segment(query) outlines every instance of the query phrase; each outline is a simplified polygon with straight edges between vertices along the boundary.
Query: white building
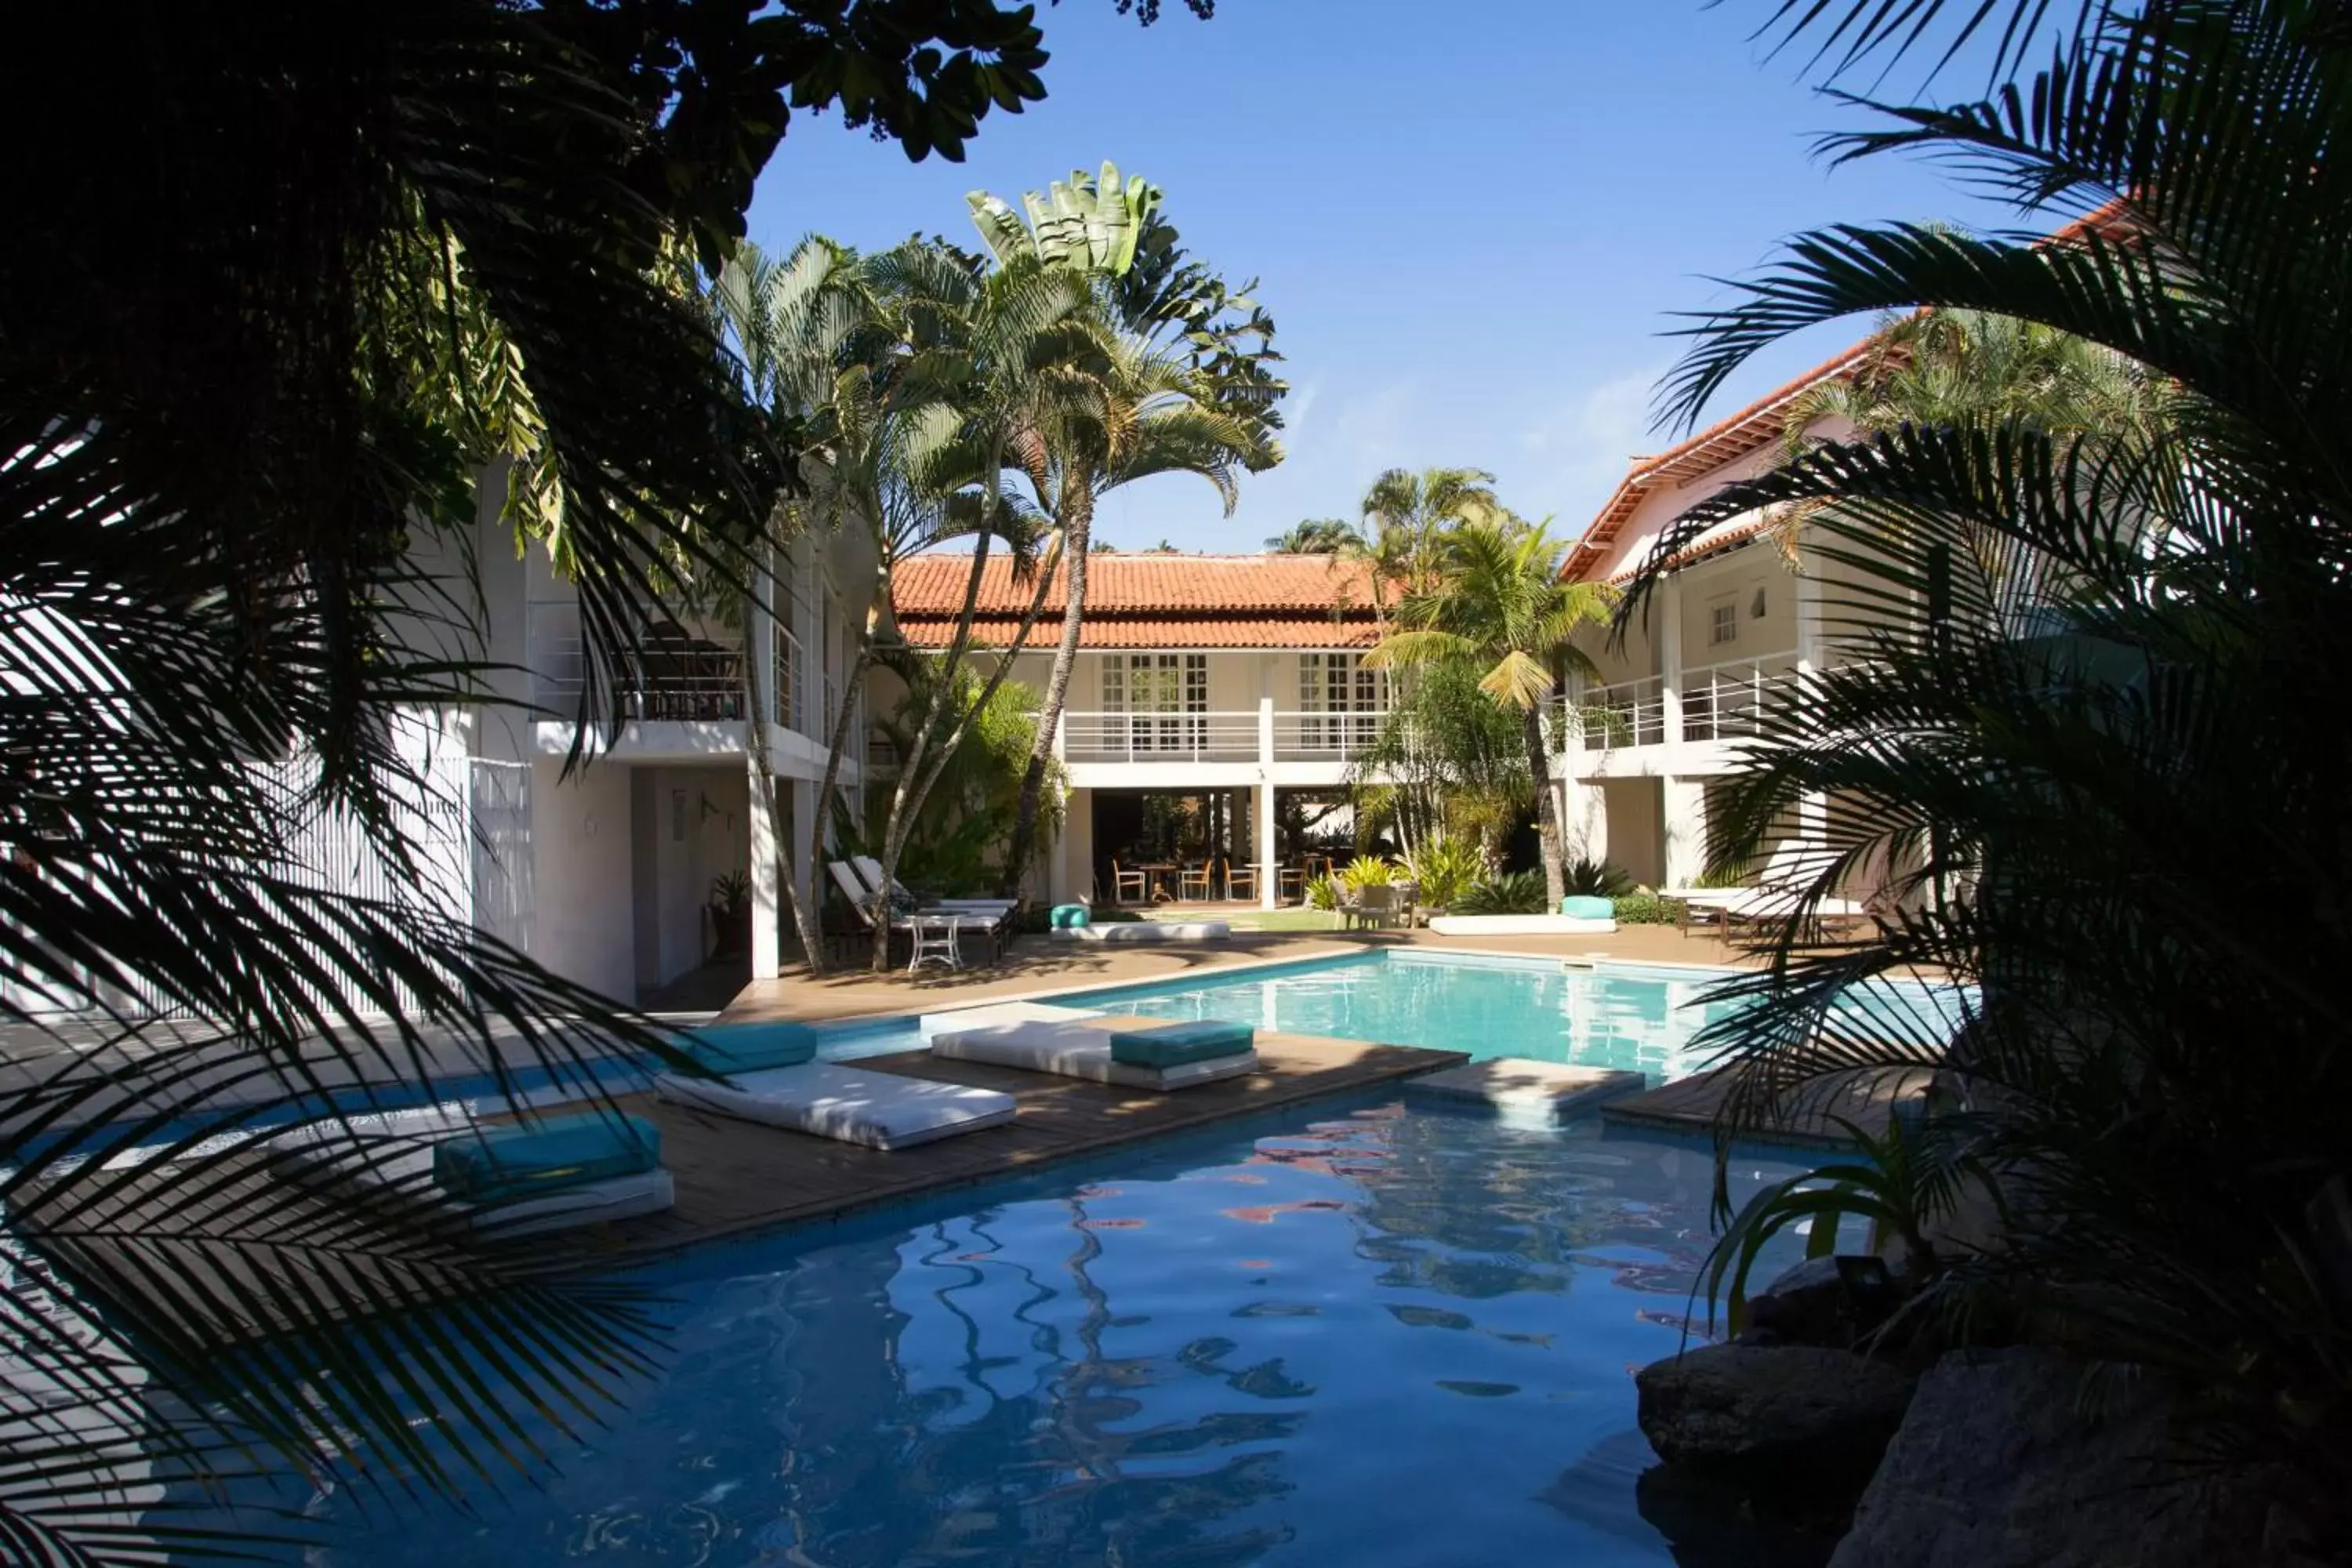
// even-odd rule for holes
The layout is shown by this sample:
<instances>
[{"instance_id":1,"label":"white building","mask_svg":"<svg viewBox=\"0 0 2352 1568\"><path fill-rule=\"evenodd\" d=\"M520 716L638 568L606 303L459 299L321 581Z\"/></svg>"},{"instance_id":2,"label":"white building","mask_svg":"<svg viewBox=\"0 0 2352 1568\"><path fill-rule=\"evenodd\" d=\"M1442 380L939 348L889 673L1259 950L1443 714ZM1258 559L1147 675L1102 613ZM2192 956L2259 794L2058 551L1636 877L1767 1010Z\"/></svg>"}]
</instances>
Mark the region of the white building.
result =
<instances>
[{"instance_id":1,"label":"white building","mask_svg":"<svg viewBox=\"0 0 2352 1568\"><path fill-rule=\"evenodd\" d=\"M1257 868L1257 901L1271 909L1278 894L1276 798L1291 790L1328 795L1345 784L1351 760L1379 732L1387 701L1387 680L1360 661L1379 636L1369 577L1360 565L1324 555L1104 553L1090 557L1082 640L1055 742L1070 784L1066 827L1046 860L1044 892L1055 902L1111 892L1110 865L1132 842L1147 794L1181 794L1212 798L1234 866ZM949 644L968 580L970 556L940 554L913 558L893 574L897 623L911 647L934 651ZM1035 592L1034 580L1016 581L1005 561L986 564L974 635L982 649L1006 648ZM1066 604L1058 574L1013 676L1040 694L1046 686ZM887 687L877 684L872 699L879 710Z\"/></svg>"},{"instance_id":2,"label":"white building","mask_svg":"<svg viewBox=\"0 0 2352 1568\"><path fill-rule=\"evenodd\" d=\"M1753 715L1771 691L1839 657L1823 632L1822 598L1836 571L1804 551L1801 529L1792 560L1787 529L1756 511L1718 522L1677 553L1644 614L1617 647L1598 632L1578 641L1601 669L1600 682L1572 680L1565 693L1558 764L1569 855L1612 860L1646 885L1690 886L1705 868L1710 792L1734 769L1737 742L1753 732ZM1574 580L1622 584L1643 565L1675 519L1724 487L1777 464L1791 404L1820 383L1851 374L1869 349L1861 343L1663 453L1636 460L1564 563ZM1813 801L1789 830L1819 839L1827 801ZM1844 433L1823 424L1820 435Z\"/></svg>"}]
</instances>

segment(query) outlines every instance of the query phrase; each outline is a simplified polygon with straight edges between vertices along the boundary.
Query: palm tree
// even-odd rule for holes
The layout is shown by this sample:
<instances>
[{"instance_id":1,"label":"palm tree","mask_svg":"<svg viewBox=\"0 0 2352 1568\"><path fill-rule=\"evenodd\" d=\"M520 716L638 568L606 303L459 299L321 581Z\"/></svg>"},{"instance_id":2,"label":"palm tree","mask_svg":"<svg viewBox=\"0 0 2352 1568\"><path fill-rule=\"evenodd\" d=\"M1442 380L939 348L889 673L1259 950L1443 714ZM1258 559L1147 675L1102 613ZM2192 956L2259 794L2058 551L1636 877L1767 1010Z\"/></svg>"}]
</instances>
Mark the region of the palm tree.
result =
<instances>
[{"instance_id":1,"label":"palm tree","mask_svg":"<svg viewBox=\"0 0 2352 1568\"><path fill-rule=\"evenodd\" d=\"M1580 627L1608 620L1615 597L1605 585L1564 582L1559 574L1564 548L1544 528L1499 513L1434 531L1420 552L1420 585L1408 592L1396 607L1396 623L1364 659L1372 668L1405 669L1454 661L1476 667L1478 689L1517 717L1536 801L1548 897L1554 909L1563 895L1562 843L1542 710L1559 666L1591 673L1591 661L1570 640Z\"/></svg>"},{"instance_id":2,"label":"palm tree","mask_svg":"<svg viewBox=\"0 0 2352 1568\"><path fill-rule=\"evenodd\" d=\"M1025 259L1087 280L1106 333L1098 351L1059 371L1084 392L1060 400L1057 417L1038 425L1024 462L1038 503L1055 521L1065 594L1064 619L1004 870L1002 891L1013 896L1034 852L1038 811L1081 635L1092 520L1100 495L1114 488L1160 474L1191 473L1210 480L1231 515L1240 471L1258 471L1280 460L1278 401L1287 387L1272 374L1274 322L1242 289L1235 290L1186 253L1160 207L1160 193L1106 163L1097 182L1079 171L1051 187L1049 197L1026 196L1027 222L997 199L977 193L971 199L975 223L1000 266Z\"/></svg>"},{"instance_id":3,"label":"palm tree","mask_svg":"<svg viewBox=\"0 0 2352 1568\"><path fill-rule=\"evenodd\" d=\"M409 827L456 805L419 757L495 693L467 570L479 487L579 577L590 673L573 757L616 700L613 673L682 580L741 590L760 571L759 508L786 487L785 437L754 406L679 275L723 258L793 106L830 103L910 149L953 154L991 104L1036 100L1044 53L1026 11L964 6L951 28L992 64L940 76L920 7L877 6L854 33L820 5L730 16L491 4L307 5L268 1L48 14L39 52L111 62L103 73L11 79L11 145L71 150L75 171L14 212L0 330L0 515L7 523L0 633L0 1009L16 1055L0 1152L12 1244L1 1266L0 1557L34 1562L149 1561L304 1536L298 1512L225 1521L199 1506L276 1472L413 1500L532 1476L653 1362L659 1332L639 1288L578 1275L583 1253L557 1243L486 1249L409 1180L364 1203L257 1177L258 1131L281 1117L326 1128L334 1166L383 1171L393 1152L326 1108L329 1086L354 1076L429 1087L455 1041L502 1077L536 1067L592 1107L610 1105L586 1064L609 1051L674 1051L646 1022L439 910L353 892L352 872L426 882ZM345 837L353 864L311 865L302 845L324 823ZM147 224L174 237L160 266Z\"/></svg>"},{"instance_id":4,"label":"palm tree","mask_svg":"<svg viewBox=\"0 0 2352 1568\"><path fill-rule=\"evenodd\" d=\"M1426 590L1436 581L1447 531L1464 522L1501 518L1503 511L1492 488L1494 475L1482 469L1438 467L1416 472L1402 468L1385 469L1369 488L1360 505L1364 527L1342 544L1341 554L1367 566L1376 618L1385 623L1390 591L1409 594Z\"/></svg>"},{"instance_id":5,"label":"palm tree","mask_svg":"<svg viewBox=\"0 0 2352 1568\"><path fill-rule=\"evenodd\" d=\"M1339 555L1363 542L1356 526L1341 519L1325 518L1303 521L1279 535L1265 540L1267 552L1278 553Z\"/></svg>"},{"instance_id":6,"label":"palm tree","mask_svg":"<svg viewBox=\"0 0 2352 1568\"><path fill-rule=\"evenodd\" d=\"M1885 128L1843 140L1842 154L1942 151L2035 203L2082 220L2045 240L1895 225L1808 233L1700 328L1667 393L1686 419L1748 354L1790 332L1843 316L1911 310L2012 321L2091 344L2160 391L2168 418L2057 418L1998 389L1936 398L1709 500L1667 533L1657 561L1721 518L1760 505L1811 506L1843 659L1770 709L1729 801L1723 847L1759 846L1774 814L1826 798L1832 858L1815 871L1814 896L1864 869L1894 874L1879 931L1852 949L1815 951L1794 919L1721 1042L1740 1053L1733 1126L1824 1075L1934 1068L1971 1113L1948 1122L2005 1201L1999 1247L1940 1262L1921 1295L1964 1334L1989 1306L2026 1337L2156 1369L2185 1384L2200 1448L2274 1468L2328 1552L2346 1542L2352 1378L2341 1352L2352 1296L2341 1101L2352 1089L2341 967L2352 853L2337 805L2352 747L2334 691L2352 654L2352 489L2340 456L2352 403L2342 364L2352 305L2341 260L2352 222L2331 181L2333 131L2351 110L2336 8L2283 3L1886 7L1857 3L1787 10L1789 37L1822 31L1832 65L1882 69L1910 47L1949 51L1974 27L2002 42L1986 101L1895 110ZM1855 988L1927 966L1979 987L1957 1031L1941 1016L1857 1023Z\"/></svg>"}]
</instances>

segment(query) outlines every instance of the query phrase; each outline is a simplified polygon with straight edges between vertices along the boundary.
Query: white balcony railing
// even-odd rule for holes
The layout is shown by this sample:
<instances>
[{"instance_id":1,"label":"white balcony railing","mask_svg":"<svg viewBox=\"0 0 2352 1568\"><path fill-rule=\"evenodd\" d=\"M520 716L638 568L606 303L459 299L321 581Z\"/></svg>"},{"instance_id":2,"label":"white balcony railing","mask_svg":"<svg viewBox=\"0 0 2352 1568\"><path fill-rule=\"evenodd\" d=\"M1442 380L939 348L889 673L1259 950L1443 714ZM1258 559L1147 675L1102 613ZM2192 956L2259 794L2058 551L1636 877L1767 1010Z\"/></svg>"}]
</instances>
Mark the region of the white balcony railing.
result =
<instances>
[{"instance_id":1,"label":"white balcony railing","mask_svg":"<svg viewBox=\"0 0 2352 1568\"><path fill-rule=\"evenodd\" d=\"M1259 759L1259 724L1256 711L1175 713L1064 712L1064 757L1070 763L1251 762Z\"/></svg>"},{"instance_id":2,"label":"white balcony railing","mask_svg":"<svg viewBox=\"0 0 2352 1568\"><path fill-rule=\"evenodd\" d=\"M1276 760L1311 762L1322 761L1349 762L1370 747L1377 739L1389 716L1381 711L1276 712L1274 719L1274 748Z\"/></svg>"},{"instance_id":3,"label":"white balcony railing","mask_svg":"<svg viewBox=\"0 0 2352 1568\"><path fill-rule=\"evenodd\" d=\"M648 633L635 656L612 672L625 719L659 721L741 721L745 713L741 644L673 631ZM583 640L576 632L537 638L531 653L535 702L559 715L576 710L587 675Z\"/></svg>"},{"instance_id":4,"label":"white balcony railing","mask_svg":"<svg viewBox=\"0 0 2352 1568\"><path fill-rule=\"evenodd\" d=\"M1681 702L1681 738L1685 741L1711 741L1755 734L1759 711L1777 694L1794 684L1797 673L1789 664L1746 660L1728 661L1684 672Z\"/></svg>"},{"instance_id":5,"label":"white balcony railing","mask_svg":"<svg viewBox=\"0 0 2352 1568\"><path fill-rule=\"evenodd\" d=\"M1586 689L1580 696L1570 699L1563 712L1562 738L1580 735L1580 748L1590 752L1662 743L1665 740L1664 691L1662 678L1653 676Z\"/></svg>"}]
</instances>

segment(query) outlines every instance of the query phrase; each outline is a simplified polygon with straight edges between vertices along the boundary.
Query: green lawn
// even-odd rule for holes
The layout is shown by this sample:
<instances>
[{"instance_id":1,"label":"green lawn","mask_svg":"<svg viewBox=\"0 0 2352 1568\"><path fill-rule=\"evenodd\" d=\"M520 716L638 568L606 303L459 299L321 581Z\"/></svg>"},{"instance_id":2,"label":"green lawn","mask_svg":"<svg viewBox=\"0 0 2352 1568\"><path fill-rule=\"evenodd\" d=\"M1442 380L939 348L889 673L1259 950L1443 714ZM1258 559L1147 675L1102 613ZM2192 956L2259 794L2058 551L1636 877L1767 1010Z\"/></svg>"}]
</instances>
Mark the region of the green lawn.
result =
<instances>
[{"instance_id":1,"label":"green lawn","mask_svg":"<svg viewBox=\"0 0 2352 1568\"><path fill-rule=\"evenodd\" d=\"M1301 908L1221 916L1236 931L1330 931L1338 928L1338 918L1333 911Z\"/></svg>"}]
</instances>

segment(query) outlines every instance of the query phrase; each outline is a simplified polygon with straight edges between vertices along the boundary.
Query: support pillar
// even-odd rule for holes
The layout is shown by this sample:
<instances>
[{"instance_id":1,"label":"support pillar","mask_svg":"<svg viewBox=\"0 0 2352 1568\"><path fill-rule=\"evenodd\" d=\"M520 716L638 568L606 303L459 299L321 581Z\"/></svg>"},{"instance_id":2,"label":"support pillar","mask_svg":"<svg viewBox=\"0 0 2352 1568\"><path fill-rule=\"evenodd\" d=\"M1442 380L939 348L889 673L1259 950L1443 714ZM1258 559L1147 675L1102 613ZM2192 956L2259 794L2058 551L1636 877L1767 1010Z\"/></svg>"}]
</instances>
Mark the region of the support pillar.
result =
<instances>
[{"instance_id":1,"label":"support pillar","mask_svg":"<svg viewBox=\"0 0 2352 1568\"><path fill-rule=\"evenodd\" d=\"M774 979L780 972L780 888L778 847L775 841L773 818L763 795L763 783L755 759L747 759L749 808L747 812L751 914L751 974L754 979Z\"/></svg>"},{"instance_id":2,"label":"support pillar","mask_svg":"<svg viewBox=\"0 0 2352 1568\"><path fill-rule=\"evenodd\" d=\"M1664 884L1670 888L1687 888L1694 885L1706 868L1707 831L1705 779L1669 775L1662 780L1662 813L1664 841Z\"/></svg>"},{"instance_id":3,"label":"support pillar","mask_svg":"<svg viewBox=\"0 0 2352 1568\"><path fill-rule=\"evenodd\" d=\"M1570 859L1581 858L1598 862L1606 859L1609 849L1609 828L1605 787L1598 781L1561 780L1563 836L1566 856Z\"/></svg>"},{"instance_id":4,"label":"support pillar","mask_svg":"<svg viewBox=\"0 0 2352 1568\"><path fill-rule=\"evenodd\" d=\"M1668 745L1678 744L1683 739L1681 718L1684 673L1682 574L1670 571L1664 580L1658 597L1660 607L1658 625L1663 731L1662 741Z\"/></svg>"},{"instance_id":5,"label":"support pillar","mask_svg":"<svg viewBox=\"0 0 2352 1568\"><path fill-rule=\"evenodd\" d=\"M1277 908L1277 880L1276 834L1275 816L1275 790L1271 782L1263 782L1253 787L1255 815L1254 847L1257 863L1260 909L1269 910Z\"/></svg>"}]
</instances>

